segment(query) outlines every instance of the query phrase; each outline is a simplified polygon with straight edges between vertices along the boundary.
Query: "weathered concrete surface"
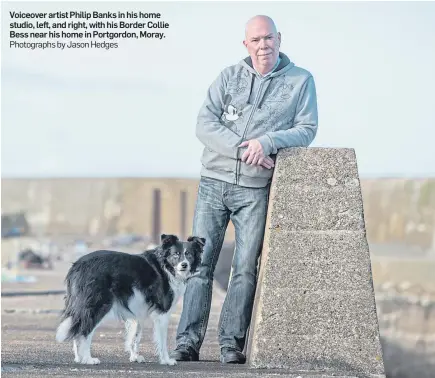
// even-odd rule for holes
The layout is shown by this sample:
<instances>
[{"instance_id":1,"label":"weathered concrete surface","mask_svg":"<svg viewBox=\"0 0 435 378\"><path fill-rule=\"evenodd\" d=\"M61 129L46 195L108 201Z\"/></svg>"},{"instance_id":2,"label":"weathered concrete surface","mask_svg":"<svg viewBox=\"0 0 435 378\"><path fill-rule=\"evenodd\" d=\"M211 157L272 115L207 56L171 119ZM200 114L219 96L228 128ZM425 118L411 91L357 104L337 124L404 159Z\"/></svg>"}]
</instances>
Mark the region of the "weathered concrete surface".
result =
<instances>
[{"instance_id":1,"label":"weathered concrete surface","mask_svg":"<svg viewBox=\"0 0 435 378\"><path fill-rule=\"evenodd\" d=\"M2 179L2 214L24 211L31 228L32 234L40 236L77 235L90 237L133 232L148 235L152 234L153 189L161 189L162 201L161 215L162 227L167 233L180 233L181 208L180 203L180 191L187 192L186 216L187 232L192 222L199 178L194 179L170 178L78 178ZM410 257L435 256L435 178L392 178L366 179L361 180L367 235L372 253L386 255L401 255ZM234 241L234 228L231 221L226 236L227 241ZM2 257L4 262L4 252L9 246L2 241Z\"/></svg>"},{"instance_id":2,"label":"weathered concrete surface","mask_svg":"<svg viewBox=\"0 0 435 378\"><path fill-rule=\"evenodd\" d=\"M327 370L345 371L358 376L384 376L384 370L373 286L369 251L364 226L363 205L355 155L353 149L296 148L284 150L279 154L271 190L269 211L257 293L254 307L252 327L248 347L248 361L251 366L261 368L287 368L310 371Z\"/></svg>"},{"instance_id":3,"label":"weathered concrete surface","mask_svg":"<svg viewBox=\"0 0 435 378\"><path fill-rule=\"evenodd\" d=\"M75 234L83 236L91 236L113 235L125 233L137 233L151 236L153 228L153 191L158 188L161 193L161 222L162 232L181 235L181 191L186 192L186 210L185 219L188 233L192 223L199 179L141 178L70 178L10 179L2 178L2 214L24 211L31 228L31 232L35 235L68 235ZM231 224L226 236L234 240L234 229Z\"/></svg>"},{"instance_id":4,"label":"weathered concrete surface","mask_svg":"<svg viewBox=\"0 0 435 378\"><path fill-rule=\"evenodd\" d=\"M93 377L124 376L159 377L280 377L304 378L355 377L344 374L333 375L321 373L314 375L295 371L263 370L257 371L246 365L240 366L222 365L219 361L217 338L216 333L218 313L216 308L220 300L216 297L211 316L211 326L208 331L208 335L201 351L200 362L194 363L180 363L173 367L159 365L153 349L152 338L152 331L150 325L146 328L140 350L146 361L142 363L129 363L128 355L123 348L123 329L121 325L114 322L103 325L96 331L92 347L92 353L101 360L101 364L97 366L86 366L74 363L71 343L56 344L54 336L59 314L53 309L53 305L56 300L52 298L48 307L40 297L39 311L34 313L35 308L27 308L24 303L18 304L15 298L16 313L2 312L2 377L19 377L74 376ZM179 317L178 314L171 319L170 328L170 346L174 345L175 332ZM2 299L2 308L12 311L12 298ZM60 300L56 307L60 309Z\"/></svg>"},{"instance_id":5,"label":"weathered concrete surface","mask_svg":"<svg viewBox=\"0 0 435 378\"><path fill-rule=\"evenodd\" d=\"M71 343L56 343L54 338L60 312L63 306L63 295L45 296L1 297L2 321L2 346L1 351L2 369L1 376L6 377L45 377L49 376L60 377L121 377L125 376L142 377L215 377L239 377L250 378L261 377L318 378L355 378L347 373L309 373L297 371L270 369L253 369L246 365L224 365L219 362L219 348L217 336L218 321L225 293L216 286L214 290L209 323L205 340L200 352L200 362L180 363L175 367L160 366L157 362L152 341L152 331L149 322L144 333L140 350L145 359L145 363L129 363L127 354L123 348L123 326L116 322L108 322L98 328L93 338L92 353L101 360L101 366L85 366L74 363ZM40 289L60 289L69 264L61 262L55 264L55 271L40 271L35 273L41 280ZM181 301L170 321L169 336L169 346L174 348L175 334L182 307ZM8 291L22 290L17 282L14 287L9 283Z\"/></svg>"}]
</instances>

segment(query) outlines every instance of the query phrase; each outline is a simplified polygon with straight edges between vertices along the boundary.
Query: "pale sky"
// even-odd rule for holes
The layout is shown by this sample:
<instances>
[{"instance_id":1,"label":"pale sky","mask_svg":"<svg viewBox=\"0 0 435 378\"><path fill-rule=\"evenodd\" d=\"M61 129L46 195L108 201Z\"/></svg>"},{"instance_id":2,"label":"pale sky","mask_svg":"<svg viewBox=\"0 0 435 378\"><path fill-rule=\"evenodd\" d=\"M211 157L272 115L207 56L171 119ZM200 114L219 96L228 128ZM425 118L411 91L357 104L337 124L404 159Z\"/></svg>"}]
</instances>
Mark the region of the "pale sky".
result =
<instances>
[{"instance_id":1,"label":"pale sky","mask_svg":"<svg viewBox=\"0 0 435 378\"><path fill-rule=\"evenodd\" d=\"M120 176L199 177L202 146L195 136L196 117L209 86L222 69L247 56L243 42L245 21L257 14L266 14L272 17L282 35L281 49L295 64L313 73L317 90L319 114L319 131L311 147L343 147L356 149L360 177L435 177L435 2L350 2L262 3L258 2L174 3L82 3L2 3L2 125L1 138L2 177L116 177ZM40 50L8 49L9 10L34 11L83 10L160 12L170 25L164 40L120 41L118 50Z\"/></svg>"}]
</instances>

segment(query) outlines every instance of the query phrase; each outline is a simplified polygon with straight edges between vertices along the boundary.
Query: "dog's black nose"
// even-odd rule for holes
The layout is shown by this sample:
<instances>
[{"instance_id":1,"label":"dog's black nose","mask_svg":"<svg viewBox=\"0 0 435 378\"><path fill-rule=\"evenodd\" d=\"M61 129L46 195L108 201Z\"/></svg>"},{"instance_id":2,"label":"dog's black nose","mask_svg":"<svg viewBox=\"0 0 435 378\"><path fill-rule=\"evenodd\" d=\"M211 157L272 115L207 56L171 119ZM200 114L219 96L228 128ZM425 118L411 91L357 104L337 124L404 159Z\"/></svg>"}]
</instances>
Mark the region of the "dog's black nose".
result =
<instances>
[{"instance_id":1,"label":"dog's black nose","mask_svg":"<svg viewBox=\"0 0 435 378\"><path fill-rule=\"evenodd\" d=\"M187 263L183 262L181 265L181 266L183 269L187 268Z\"/></svg>"}]
</instances>

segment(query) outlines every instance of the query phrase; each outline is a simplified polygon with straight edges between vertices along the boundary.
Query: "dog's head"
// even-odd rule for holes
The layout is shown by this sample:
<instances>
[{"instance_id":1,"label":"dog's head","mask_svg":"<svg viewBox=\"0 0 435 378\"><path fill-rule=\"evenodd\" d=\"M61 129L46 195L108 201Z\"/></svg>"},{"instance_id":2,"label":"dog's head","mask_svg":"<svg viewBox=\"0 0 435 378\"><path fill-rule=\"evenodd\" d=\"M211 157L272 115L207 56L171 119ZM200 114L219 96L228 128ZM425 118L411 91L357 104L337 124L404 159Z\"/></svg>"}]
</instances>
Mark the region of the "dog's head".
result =
<instances>
[{"instance_id":1,"label":"dog's head","mask_svg":"<svg viewBox=\"0 0 435 378\"><path fill-rule=\"evenodd\" d=\"M162 234L161 237L161 244L164 255L165 265L168 270L176 277L186 279L193 275L197 270L201 262L203 250L206 240L203 238L195 236L189 236L186 242L179 241L178 236Z\"/></svg>"}]
</instances>

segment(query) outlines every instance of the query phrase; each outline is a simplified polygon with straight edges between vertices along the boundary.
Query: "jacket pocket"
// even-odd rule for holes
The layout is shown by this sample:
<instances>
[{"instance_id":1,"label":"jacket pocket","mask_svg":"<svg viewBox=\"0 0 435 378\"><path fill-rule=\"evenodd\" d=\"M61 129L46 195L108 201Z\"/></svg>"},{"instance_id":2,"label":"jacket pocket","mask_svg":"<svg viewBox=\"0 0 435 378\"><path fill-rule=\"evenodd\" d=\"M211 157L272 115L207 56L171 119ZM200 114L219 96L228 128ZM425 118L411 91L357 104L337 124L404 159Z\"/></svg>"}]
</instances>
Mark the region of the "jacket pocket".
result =
<instances>
[{"instance_id":1,"label":"jacket pocket","mask_svg":"<svg viewBox=\"0 0 435 378\"><path fill-rule=\"evenodd\" d=\"M217 170L230 172L234 172L236 167L236 160L227 157L219 154L215 151L205 147L201 158L201 162L204 167L211 170Z\"/></svg>"},{"instance_id":2,"label":"jacket pocket","mask_svg":"<svg viewBox=\"0 0 435 378\"><path fill-rule=\"evenodd\" d=\"M268 169L261 166L255 165L249 165L243 162L240 162L240 173L241 175L250 177L255 178L255 177L262 178L270 178L273 174L274 169Z\"/></svg>"}]
</instances>

